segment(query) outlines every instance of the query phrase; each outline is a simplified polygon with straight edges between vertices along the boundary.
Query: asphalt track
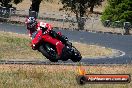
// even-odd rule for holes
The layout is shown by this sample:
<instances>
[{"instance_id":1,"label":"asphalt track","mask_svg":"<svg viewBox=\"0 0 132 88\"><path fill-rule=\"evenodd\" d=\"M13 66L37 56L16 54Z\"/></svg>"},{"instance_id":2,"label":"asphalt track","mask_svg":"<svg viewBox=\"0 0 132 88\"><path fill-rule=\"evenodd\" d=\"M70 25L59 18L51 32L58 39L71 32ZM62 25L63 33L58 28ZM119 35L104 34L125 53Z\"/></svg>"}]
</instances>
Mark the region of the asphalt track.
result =
<instances>
[{"instance_id":1,"label":"asphalt track","mask_svg":"<svg viewBox=\"0 0 132 88\"><path fill-rule=\"evenodd\" d=\"M113 57L109 58L111 57L99 58L83 58L80 62L84 63L85 64L131 64L132 62L132 36L130 35L121 35L111 34L95 33L86 32L78 31L59 30L55 29L56 31L60 31L69 38L70 41L74 41L79 42L90 44L96 44L107 47L119 50L123 52L125 52L120 55L122 56L117 57ZM27 34L27 32L25 26L15 25L3 23L0 23L0 31L13 32L23 34ZM59 61L57 64L61 63L68 64L72 64L73 62L69 60L69 61L63 62ZM51 63L47 60L48 61L38 61L38 64L39 63L42 64L49 63L47 64ZM7 63L8 65L8 62L12 62L12 63L15 61L1 61L0 63L5 63L5 64ZM30 62L26 62L29 63L30 65ZM36 62L33 63L37 63L37 62Z\"/></svg>"}]
</instances>

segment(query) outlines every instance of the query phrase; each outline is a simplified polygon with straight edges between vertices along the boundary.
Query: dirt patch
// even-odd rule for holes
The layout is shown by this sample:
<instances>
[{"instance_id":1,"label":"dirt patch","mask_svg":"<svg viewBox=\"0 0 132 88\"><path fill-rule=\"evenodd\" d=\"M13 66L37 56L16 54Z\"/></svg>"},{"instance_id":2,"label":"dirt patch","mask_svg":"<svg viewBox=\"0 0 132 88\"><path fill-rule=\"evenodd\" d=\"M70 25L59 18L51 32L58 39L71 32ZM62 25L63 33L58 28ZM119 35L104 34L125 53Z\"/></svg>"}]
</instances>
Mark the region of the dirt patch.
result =
<instances>
[{"instance_id":1,"label":"dirt patch","mask_svg":"<svg viewBox=\"0 0 132 88\"><path fill-rule=\"evenodd\" d=\"M78 28L77 23L71 22L73 23L69 22L61 22L53 20L47 20L47 18L55 18L56 20L59 19L66 20L64 19L69 19L71 20L75 18L75 14L71 14L71 12L59 11L59 10L63 5L58 1L60 0L51 0L54 2L47 2L43 1L40 5L40 10L39 14L42 18L41 21L44 21L49 23L53 25L53 27L57 27L61 29L66 29L73 30ZM100 15L91 14L87 13L89 14L88 20L84 23L86 23L85 27L85 31L94 32L103 33L116 34L123 35L125 32L126 31L122 28L108 28L103 26L101 21L100 20ZM23 2L17 5L12 4L19 10L21 10L21 11L17 13L22 15L28 14L28 10L31 4L31 1L29 0L24 0ZM102 4L102 6L96 6L94 9L94 11L97 11L102 12L107 4L107 0L105 0ZM14 17L12 17L8 20L15 21L24 22L25 20L25 18L19 17L16 16L15 18L17 19L14 19ZM70 18L65 18L66 13L70 14ZM132 32L130 29L130 34L132 34Z\"/></svg>"}]
</instances>

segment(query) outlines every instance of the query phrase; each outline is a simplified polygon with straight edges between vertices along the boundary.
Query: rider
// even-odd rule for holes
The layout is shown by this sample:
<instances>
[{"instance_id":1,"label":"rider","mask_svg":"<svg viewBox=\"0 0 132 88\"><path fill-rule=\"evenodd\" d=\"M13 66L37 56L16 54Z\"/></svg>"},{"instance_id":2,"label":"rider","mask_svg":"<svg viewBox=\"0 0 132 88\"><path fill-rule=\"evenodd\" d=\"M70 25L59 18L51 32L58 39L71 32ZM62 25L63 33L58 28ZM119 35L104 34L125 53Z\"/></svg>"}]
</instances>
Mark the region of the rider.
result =
<instances>
[{"instance_id":1,"label":"rider","mask_svg":"<svg viewBox=\"0 0 132 88\"><path fill-rule=\"evenodd\" d=\"M59 58L61 56L62 50L64 47L64 46L61 41L54 38L50 35L52 33L53 35L53 33L59 37L59 38L64 39L61 37L62 36L53 31L51 25L47 23L41 22L37 22L37 20L33 17L29 17L25 20L27 21L25 22L27 26L27 30L29 31L29 36L32 40L33 32L34 34L37 30L38 31L42 29L45 29L45 32L43 32L47 34L44 35L45 37L44 41L47 42L51 43L52 45L56 46L56 47L58 54Z\"/></svg>"}]
</instances>

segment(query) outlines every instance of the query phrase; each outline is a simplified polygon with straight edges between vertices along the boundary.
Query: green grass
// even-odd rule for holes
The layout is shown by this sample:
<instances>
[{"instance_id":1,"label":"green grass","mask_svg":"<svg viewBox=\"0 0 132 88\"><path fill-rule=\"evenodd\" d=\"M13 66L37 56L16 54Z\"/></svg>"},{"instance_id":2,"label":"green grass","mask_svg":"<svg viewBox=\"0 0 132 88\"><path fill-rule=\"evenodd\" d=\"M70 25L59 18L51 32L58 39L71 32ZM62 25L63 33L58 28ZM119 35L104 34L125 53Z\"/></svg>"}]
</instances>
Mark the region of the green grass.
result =
<instances>
[{"instance_id":1,"label":"green grass","mask_svg":"<svg viewBox=\"0 0 132 88\"><path fill-rule=\"evenodd\" d=\"M30 39L24 37L18 34L12 33L7 33L1 32L0 37L0 48L1 46L0 51L0 58L3 59L40 59L44 58L39 52L35 51L33 51L29 45L30 41Z\"/></svg>"},{"instance_id":2,"label":"green grass","mask_svg":"<svg viewBox=\"0 0 132 88\"><path fill-rule=\"evenodd\" d=\"M81 86L77 84L76 80L77 74L78 76L77 66L59 66L35 65L0 65L0 88L131 88L132 84L132 83L126 84L88 84ZM98 73L103 74L107 74L112 72L112 74L122 74L127 73L132 74L132 70L131 65L127 65L129 66L86 66L84 67L89 75L89 73L92 73L96 74ZM124 67L126 68L124 71Z\"/></svg>"}]
</instances>

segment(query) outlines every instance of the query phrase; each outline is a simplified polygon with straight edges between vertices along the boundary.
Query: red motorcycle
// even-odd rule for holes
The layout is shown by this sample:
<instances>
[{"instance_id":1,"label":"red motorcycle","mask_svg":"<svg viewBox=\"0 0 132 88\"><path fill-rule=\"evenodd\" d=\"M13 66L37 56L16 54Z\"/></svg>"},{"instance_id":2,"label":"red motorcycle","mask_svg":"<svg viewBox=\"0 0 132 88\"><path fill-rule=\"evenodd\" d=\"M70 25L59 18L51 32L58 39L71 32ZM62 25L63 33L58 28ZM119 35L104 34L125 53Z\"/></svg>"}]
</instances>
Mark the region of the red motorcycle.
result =
<instances>
[{"instance_id":1,"label":"red motorcycle","mask_svg":"<svg viewBox=\"0 0 132 88\"><path fill-rule=\"evenodd\" d=\"M63 47L61 57L58 57L58 53L56 49L56 46L53 45L48 42L45 42L45 38L46 32L43 32L43 30L39 30L41 31L35 31L37 32L33 33L32 38L33 38L32 41L32 45L31 45L34 50L38 50L40 52L48 59L52 62L58 62L58 60L67 61L69 59L70 59L74 62L78 62L80 61L82 57L79 51L73 46L71 42L68 41L68 38L63 35L61 35L61 32L56 33L55 31L51 30L50 35L51 36L55 39L60 40L64 46L64 49Z\"/></svg>"}]
</instances>

